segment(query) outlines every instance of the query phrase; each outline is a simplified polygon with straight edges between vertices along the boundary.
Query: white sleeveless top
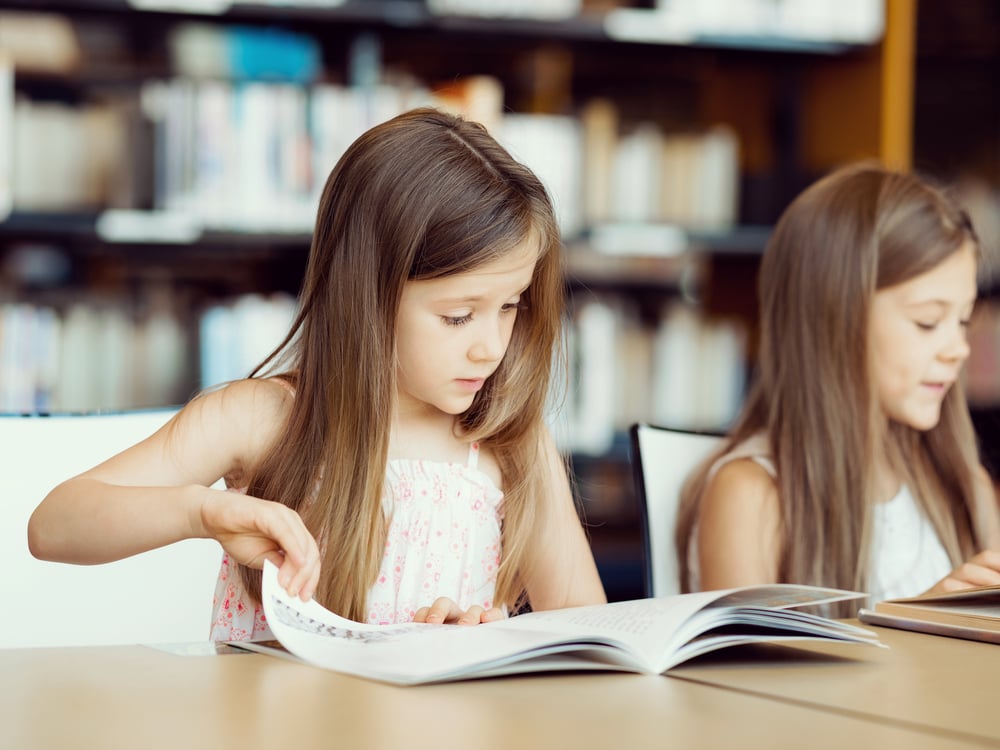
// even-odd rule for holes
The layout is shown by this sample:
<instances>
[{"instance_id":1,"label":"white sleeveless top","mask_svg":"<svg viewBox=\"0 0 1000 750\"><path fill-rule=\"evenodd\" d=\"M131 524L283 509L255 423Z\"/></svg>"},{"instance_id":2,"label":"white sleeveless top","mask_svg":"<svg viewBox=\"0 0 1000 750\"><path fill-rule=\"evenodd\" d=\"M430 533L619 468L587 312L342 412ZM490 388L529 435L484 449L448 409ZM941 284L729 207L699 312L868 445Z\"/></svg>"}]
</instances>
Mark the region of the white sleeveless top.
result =
<instances>
[{"instance_id":1,"label":"white sleeveless top","mask_svg":"<svg viewBox=\"0 0 1000 750\"><path fill-rule=\"evenodd\" d=\"M479 444L472 442L466 463L395 459L388 461L382 505L388 524L385 546L378 575L367 596L367 621L375 625L412 621L418 608L432 604L437 597L449 597L465 610L476 604L488 609L492 606L501 554L502 492L478 466ZM273 638L260 605L249 597L229 556L224 555L215 593L210 639L215 640L264 640Z\"/></svg>"},{"instance_id":2,"label":"white sleeveless top","mask_svg":"<svg viewBox=\"0 0 1000 750\"><path fill-rule=\"evenodd\" d=\"M869 606L883 599L914 596L924 592L950 573L953 567L949 557L929 520L924 514L908 487L903 486L893 498L874 507L874 524L868 580ZM745 441L717 460L710 469L709 479L724 465L734 460L748 458L758 464L775 479L777 474L766 437L761 433ZM697 531L695 530L689 558L693 589L698 589Z\"/></svg>"}]
</instances>

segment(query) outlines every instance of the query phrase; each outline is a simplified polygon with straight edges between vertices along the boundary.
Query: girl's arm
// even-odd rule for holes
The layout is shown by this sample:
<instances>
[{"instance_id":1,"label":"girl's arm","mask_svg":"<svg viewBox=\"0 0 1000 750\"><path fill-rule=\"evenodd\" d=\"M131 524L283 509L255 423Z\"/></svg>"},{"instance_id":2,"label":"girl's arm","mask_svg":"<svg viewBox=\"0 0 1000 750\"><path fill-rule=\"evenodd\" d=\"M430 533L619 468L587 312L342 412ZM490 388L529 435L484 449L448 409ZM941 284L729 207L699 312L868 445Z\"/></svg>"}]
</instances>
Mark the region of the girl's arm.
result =
<instances>
[{"instance_id":1,"label":"girl's arm","mask_svg":"<svg viewBox=\"0 0 1000 750\"><path fill-rule=\"evenodd\" d=\"M242 474L244 467L254 465L275 440L290 398L283 387L266 381L241 381L191 401L169 423L148 438L54 488L33 513L27 526L30 552L41 559L83 564L105 563L188 538L215 538L238 561L258 568L269 558L281 568L279 578L292 595L311 596L320 572L317 546L298 515L282 504L210 488L221 476Z\"/></svg>"},{"instance_id":2,"label":"girl's arm","mask_svg":"<svg viewBox=\"0 0 1000 750\"><path fill-rule=\"evenodd\" d=\"M552 510L552 527L540 541L542 547L536 559L538 564L529 574L526 581L527 594L533 611L602 603L607 600L588 541L574 503L564 463L550 434L546 429L540 449L540 459L549 469L549 490L546 497L538 498L538 502L551 502L556 505Z\"/></svg>"},{"instance_id":3,"label":"girl's arm","mask_svg":"<svg viewBox=\"0 0 1000 750\"><path fill-rule=\"evenodd\" d=\"M979 465L975 478L977 489L977 511L980 515L984 544L984 548L1000 551L1000 505L998 505L997 487L993 479L984 466Z\"/></svg>"},{"instance_id":4,"label":"girl's arm","mask_svg":"<svg viewBox=\"0 0 1000 750\"><path fill-rule=\"evenodd\" d=\"M778 582L780 512L776 485L768 472L749 458L726 463L707 484L700 502L697 541L700 589L709 590Z\"/></svg>"},{"instance_id":5,"label":"girl's arm","mask_svg":"<svg viewBox=\"0 0 1000 750\"><path fill-rule=\"evenodd\" d=\"M982 550L952 571L924 594L931 594L945 593L975 586L985 586L1000 585L1000 512L998 512L995 490L992 480L984 468L980 466L975 477L977 486L976 505L977 522L984 542Z\"/></svg>"}]
</instances>

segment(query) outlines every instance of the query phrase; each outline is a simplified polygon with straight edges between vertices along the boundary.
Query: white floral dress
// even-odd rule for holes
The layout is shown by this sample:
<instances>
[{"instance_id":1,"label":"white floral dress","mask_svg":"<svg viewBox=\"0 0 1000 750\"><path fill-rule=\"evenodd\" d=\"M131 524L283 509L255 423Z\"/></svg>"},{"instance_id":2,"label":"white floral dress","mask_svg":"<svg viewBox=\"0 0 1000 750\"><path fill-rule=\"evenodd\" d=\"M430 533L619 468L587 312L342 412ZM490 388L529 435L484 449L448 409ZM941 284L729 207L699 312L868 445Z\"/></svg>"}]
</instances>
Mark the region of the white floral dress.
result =
<instances>
[{"instance_id":1,"label":"white floral dress","mask_svg":"<svg viewBox=\"0 0 1000 750\"><path fill-rule=\"evenodd\" d=\"M471 443L467 463L395 459L388 462L382 504L389 523L379 574L367 597L367 622L374 624L387 624L412 621L417 609L444 595L464 609L477 604L487 609L492 606L501 551L502 493L478 467L479 443ZM216 588L210 638L217 641L244 640L265 640L273 638L261 607L245 592L235 564L224 554Z\"/></svg>"}]
</instances>

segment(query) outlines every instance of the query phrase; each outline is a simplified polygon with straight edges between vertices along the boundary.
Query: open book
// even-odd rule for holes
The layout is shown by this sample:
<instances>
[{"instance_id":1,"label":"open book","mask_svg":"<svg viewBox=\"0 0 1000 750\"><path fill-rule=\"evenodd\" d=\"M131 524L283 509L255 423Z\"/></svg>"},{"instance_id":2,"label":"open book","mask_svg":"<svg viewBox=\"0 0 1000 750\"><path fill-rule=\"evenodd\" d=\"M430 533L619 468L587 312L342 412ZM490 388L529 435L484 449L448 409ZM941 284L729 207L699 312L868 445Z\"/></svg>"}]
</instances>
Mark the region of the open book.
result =
<instances>
[{"instance_id":1,"label":"open book","mask_svg":"<svg viewBox=\"0 0 1000 750\"><path fill-rule=\"evenodd\" d=\"M233 643L242 648L292 657L323 668L390 683L416 684L541 671L606 670L658 674L696 656L733 645L767 642L793 643L818 640L880 645L875 634L858 626L788 609L865 596L856 592L783 584L689 594L523 614L501 621L474 626L436 625L417 623L381 626L358 623L333 614L315 602L289 597L277 582L277 567L265 562L262 593L264 613L278 643Z\"/></svg>"},{"instance_id":2,"label":"open book","mask_svg":"<svg viewBox=\"0 0 1000 750\"><path fill-rule=\"evenodd\" d=\"M1000 586L993 585L939 594L927 594L915 597L879 601L874 606L874 610L863 609L859 611L859 619L868 624L989 642L1000 643Z\"/></svg>"}]
</instances>

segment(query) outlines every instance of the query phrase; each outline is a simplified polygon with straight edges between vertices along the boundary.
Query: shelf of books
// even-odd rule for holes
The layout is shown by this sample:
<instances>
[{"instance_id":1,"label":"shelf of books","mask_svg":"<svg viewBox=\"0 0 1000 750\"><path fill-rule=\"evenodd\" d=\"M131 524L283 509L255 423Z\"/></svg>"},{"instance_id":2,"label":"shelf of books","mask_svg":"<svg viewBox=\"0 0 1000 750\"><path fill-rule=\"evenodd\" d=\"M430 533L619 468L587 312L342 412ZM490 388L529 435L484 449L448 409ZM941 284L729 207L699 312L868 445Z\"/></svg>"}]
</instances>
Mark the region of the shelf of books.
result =
<instances>
[{"instance_id":1,"label":"shelf of books","mask_svg":"<svg viewBox=\"0 0 1000 750\"><path fill-rule=\"evenodd\" d=\"M736 14L718 2L599 0L319 0L236 2L225 0L0 0L0 412L74 411L178 404L209 384L242 375L281 338L293 313L322 181L349 143L368 127L414 105L433 104L481 121L546 183L555 203L567 250L569 384L552 416L563 450L575 456L588 517L610 529L629 526L634 512L622 435L633 420L707 429L724 428L739 407L753 352L753 281L757 257L780 210L812 178L842 160L906 152L902 126L886 121L884 89L907 92L905 39L915 0L748 0Z\"/></svg>"}]
</instances>

